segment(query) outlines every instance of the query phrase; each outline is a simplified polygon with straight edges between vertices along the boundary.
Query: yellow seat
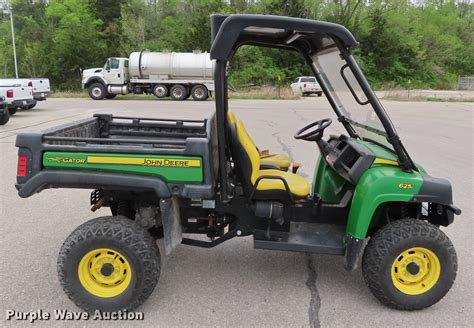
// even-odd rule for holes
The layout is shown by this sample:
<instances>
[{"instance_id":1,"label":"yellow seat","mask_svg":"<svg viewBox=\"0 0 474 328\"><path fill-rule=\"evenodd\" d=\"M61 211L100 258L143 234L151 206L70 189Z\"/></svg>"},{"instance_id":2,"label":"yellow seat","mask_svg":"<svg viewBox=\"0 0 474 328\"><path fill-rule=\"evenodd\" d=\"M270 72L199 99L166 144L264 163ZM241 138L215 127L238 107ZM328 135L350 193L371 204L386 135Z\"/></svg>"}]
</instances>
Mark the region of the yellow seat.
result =
<instances>
[{"instance_id":1,"label":"yellow seat","mask_svg":"<svg viewBox=\"0 0 474 328\"><path fill-rule=\"evenodd\" d=\"M289 157L285 154L272 154L267 150L259 151L258 148L252 140L260 156L262 165L268 164L273 167L278 168L287 172L291 164ZM237 120L236 116L232 111L228 111L228 118L229 124L234 125L236 124Z\"/></svg>"},{"instance_id":2,"label":"yellow seat","mask_svg":"<svg viewBox=\"0 0 474 328\"><path fill-rule=\"evenodd\" d=\"M260 152L260 156L262 164L263 163L270 163L277 166L282 170L287 171L291 164L291 162L289 158L286 154L267 154L264 152Z\"/></svg>"},{"instance_id":3,"label":"yellow seat","mask_svg":"<svg viewBox=\"0 0 474 328\"><path fill-rule=\"evenodd\" d=\"M303 198L308 196L310 192L310 185L304 178L296 174L273 169L265 170L260 170L261 160L260 155L255 146L252 139L248 134L242 122L243 121L237 120L235 127L234 137L239 146L234 150L241 153L239 166L241 166L242 174L242 178L249 180L252 189L255 185L257 180L263 176L269 176L281 178L285 180L293 197L298 198ZM271 199L274 195L274 191L286 193L286 188L282 180L271 178L262 178L258 184L255 195L258 199L260 195L267 199Z\"/></svg>"}]
</instances>

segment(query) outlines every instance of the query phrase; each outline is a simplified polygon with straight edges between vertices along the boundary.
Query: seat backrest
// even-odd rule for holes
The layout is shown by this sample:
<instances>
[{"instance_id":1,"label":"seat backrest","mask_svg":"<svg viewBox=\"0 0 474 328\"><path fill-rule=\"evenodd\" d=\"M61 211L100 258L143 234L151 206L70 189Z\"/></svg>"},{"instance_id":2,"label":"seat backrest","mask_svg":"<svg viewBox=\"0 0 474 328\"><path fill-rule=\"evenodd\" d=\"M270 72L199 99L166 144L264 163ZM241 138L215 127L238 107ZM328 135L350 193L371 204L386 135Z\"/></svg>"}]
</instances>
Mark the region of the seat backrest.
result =
<instances>
[{"instance_id":1,"label":"seat backrest","mask_svg":"<svg viewBox=\"0 0 474 328\"><path fill-rule=\"evenodd\" d=\"M237 120L235 125L231 127L232 143L232 156L233 156L238 175L241 178L243 186L246 192L250 192L257 177L260 167L260 155L257 150L253 141L243 125L242 121Z\"/></svg>"}]
</instances>

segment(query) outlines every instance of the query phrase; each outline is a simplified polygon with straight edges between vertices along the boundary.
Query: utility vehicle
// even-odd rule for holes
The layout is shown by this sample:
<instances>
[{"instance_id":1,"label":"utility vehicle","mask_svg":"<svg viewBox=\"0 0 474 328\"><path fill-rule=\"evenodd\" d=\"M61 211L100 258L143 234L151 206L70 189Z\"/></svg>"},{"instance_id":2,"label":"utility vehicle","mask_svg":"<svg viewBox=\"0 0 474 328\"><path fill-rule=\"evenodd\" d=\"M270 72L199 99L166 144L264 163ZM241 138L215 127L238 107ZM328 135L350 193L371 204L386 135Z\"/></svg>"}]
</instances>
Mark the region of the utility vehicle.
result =
<instances>
[{"instance_id":1,"label":"utility vehicle","mask_svg":"<svg viewBox=\"0 0 474 328\"><path fill-rule=\"evenodd\" d=\"M332 23L294 18L258 15L213 15L212 20L212 41L211 58L215 60L215 114L208 119L200 120L116 117L104 114L39 133L20 133L15 144L19 147L17 187L21 197L27 197L47 188L92 188L91 201L92 211L103 206L110 207L111 215L91 220L78 227L64 242L58 258L58 271L60 282L70 299L86 311L134 309L147 299L158 282L160 270L160 254L155 238L164 238L164 251L168 254L179 244L208 248L214 247L233 238L253 235L255 248L273 250L318 253L342 256L345 270L355 270L361 256L363 276L370 290L382 303L398 309L413 310L427 307L439 301L452 286L457 270L457 258L452 243L438 226L448 226L461 211L453 205L451 184L446 180L433 177L411 159L389 117L372 90L351 53L357 42L345 27ZM287 155L259 151L241 121L228 109L227 66L242 45L261 46L293 51L303 57L316 78L345 133L322 138L325 130L333 122L329 117L309 123L293 136L309 149L319 152L312 183L296 173L298 166L290 167ZM192 234L204 234L211 239L191 238Z\"/></svg>"}]
</instances>

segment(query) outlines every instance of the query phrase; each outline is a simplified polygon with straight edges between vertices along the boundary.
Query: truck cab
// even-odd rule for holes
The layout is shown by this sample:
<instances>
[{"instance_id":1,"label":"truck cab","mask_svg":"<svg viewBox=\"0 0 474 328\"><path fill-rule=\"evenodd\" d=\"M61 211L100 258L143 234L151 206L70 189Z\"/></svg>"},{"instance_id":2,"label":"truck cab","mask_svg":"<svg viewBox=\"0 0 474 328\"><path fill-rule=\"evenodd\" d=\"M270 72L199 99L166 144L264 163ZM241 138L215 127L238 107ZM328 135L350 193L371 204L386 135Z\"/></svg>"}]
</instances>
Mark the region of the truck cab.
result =
<instances>
[{"instance_id":1,"label":"truck cab","mask_svg":"<svg viewBox=\"0 0 474 328\"><path fill-rule=\"evenodd\" d=\"M99 100L104 98L111 99L117 94L128 94L129 70L128 71L129 62L129 58L113 57L107 59L106 63L104 64L103 68L97 68L87 69L82 71L82 88L87 89L92 99Z\"/></svg>"},{"instance_id":2,"label":"truck cab","mask_svg":"<svg viewBox=\"0 0 474 328\"><path fill-rule=\"evenodd\" d=\"M113 58L108 58L104 66L103 73L103 78L111 85L122 85L127 83L129 79L129 72L128 70L129 62L128 58L119 58L111 57Z\"/></svg>"}]
</instances>

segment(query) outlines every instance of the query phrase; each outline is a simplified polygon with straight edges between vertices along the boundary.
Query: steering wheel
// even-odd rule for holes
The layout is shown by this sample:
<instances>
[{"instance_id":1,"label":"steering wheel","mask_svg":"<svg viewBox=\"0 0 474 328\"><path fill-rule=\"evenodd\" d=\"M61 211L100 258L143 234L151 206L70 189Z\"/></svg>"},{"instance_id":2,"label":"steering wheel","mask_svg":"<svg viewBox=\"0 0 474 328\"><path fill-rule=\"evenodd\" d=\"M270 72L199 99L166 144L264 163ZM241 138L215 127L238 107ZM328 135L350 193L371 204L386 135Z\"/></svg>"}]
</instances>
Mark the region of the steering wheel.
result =
<instances>
[{"instance_id":1,"label":"steering wheel","mask_svg":"<svg viewBox=\"0 0 474 328\"><path fill-rule=\"evenodd\" d=\"M294 136L295 139L300 139L308 141L317 141L321 140L324 131L332 122L333 121L329 118L325 119L323 119L312 123L299 130Z\"/></svg>"}]
</instances>

